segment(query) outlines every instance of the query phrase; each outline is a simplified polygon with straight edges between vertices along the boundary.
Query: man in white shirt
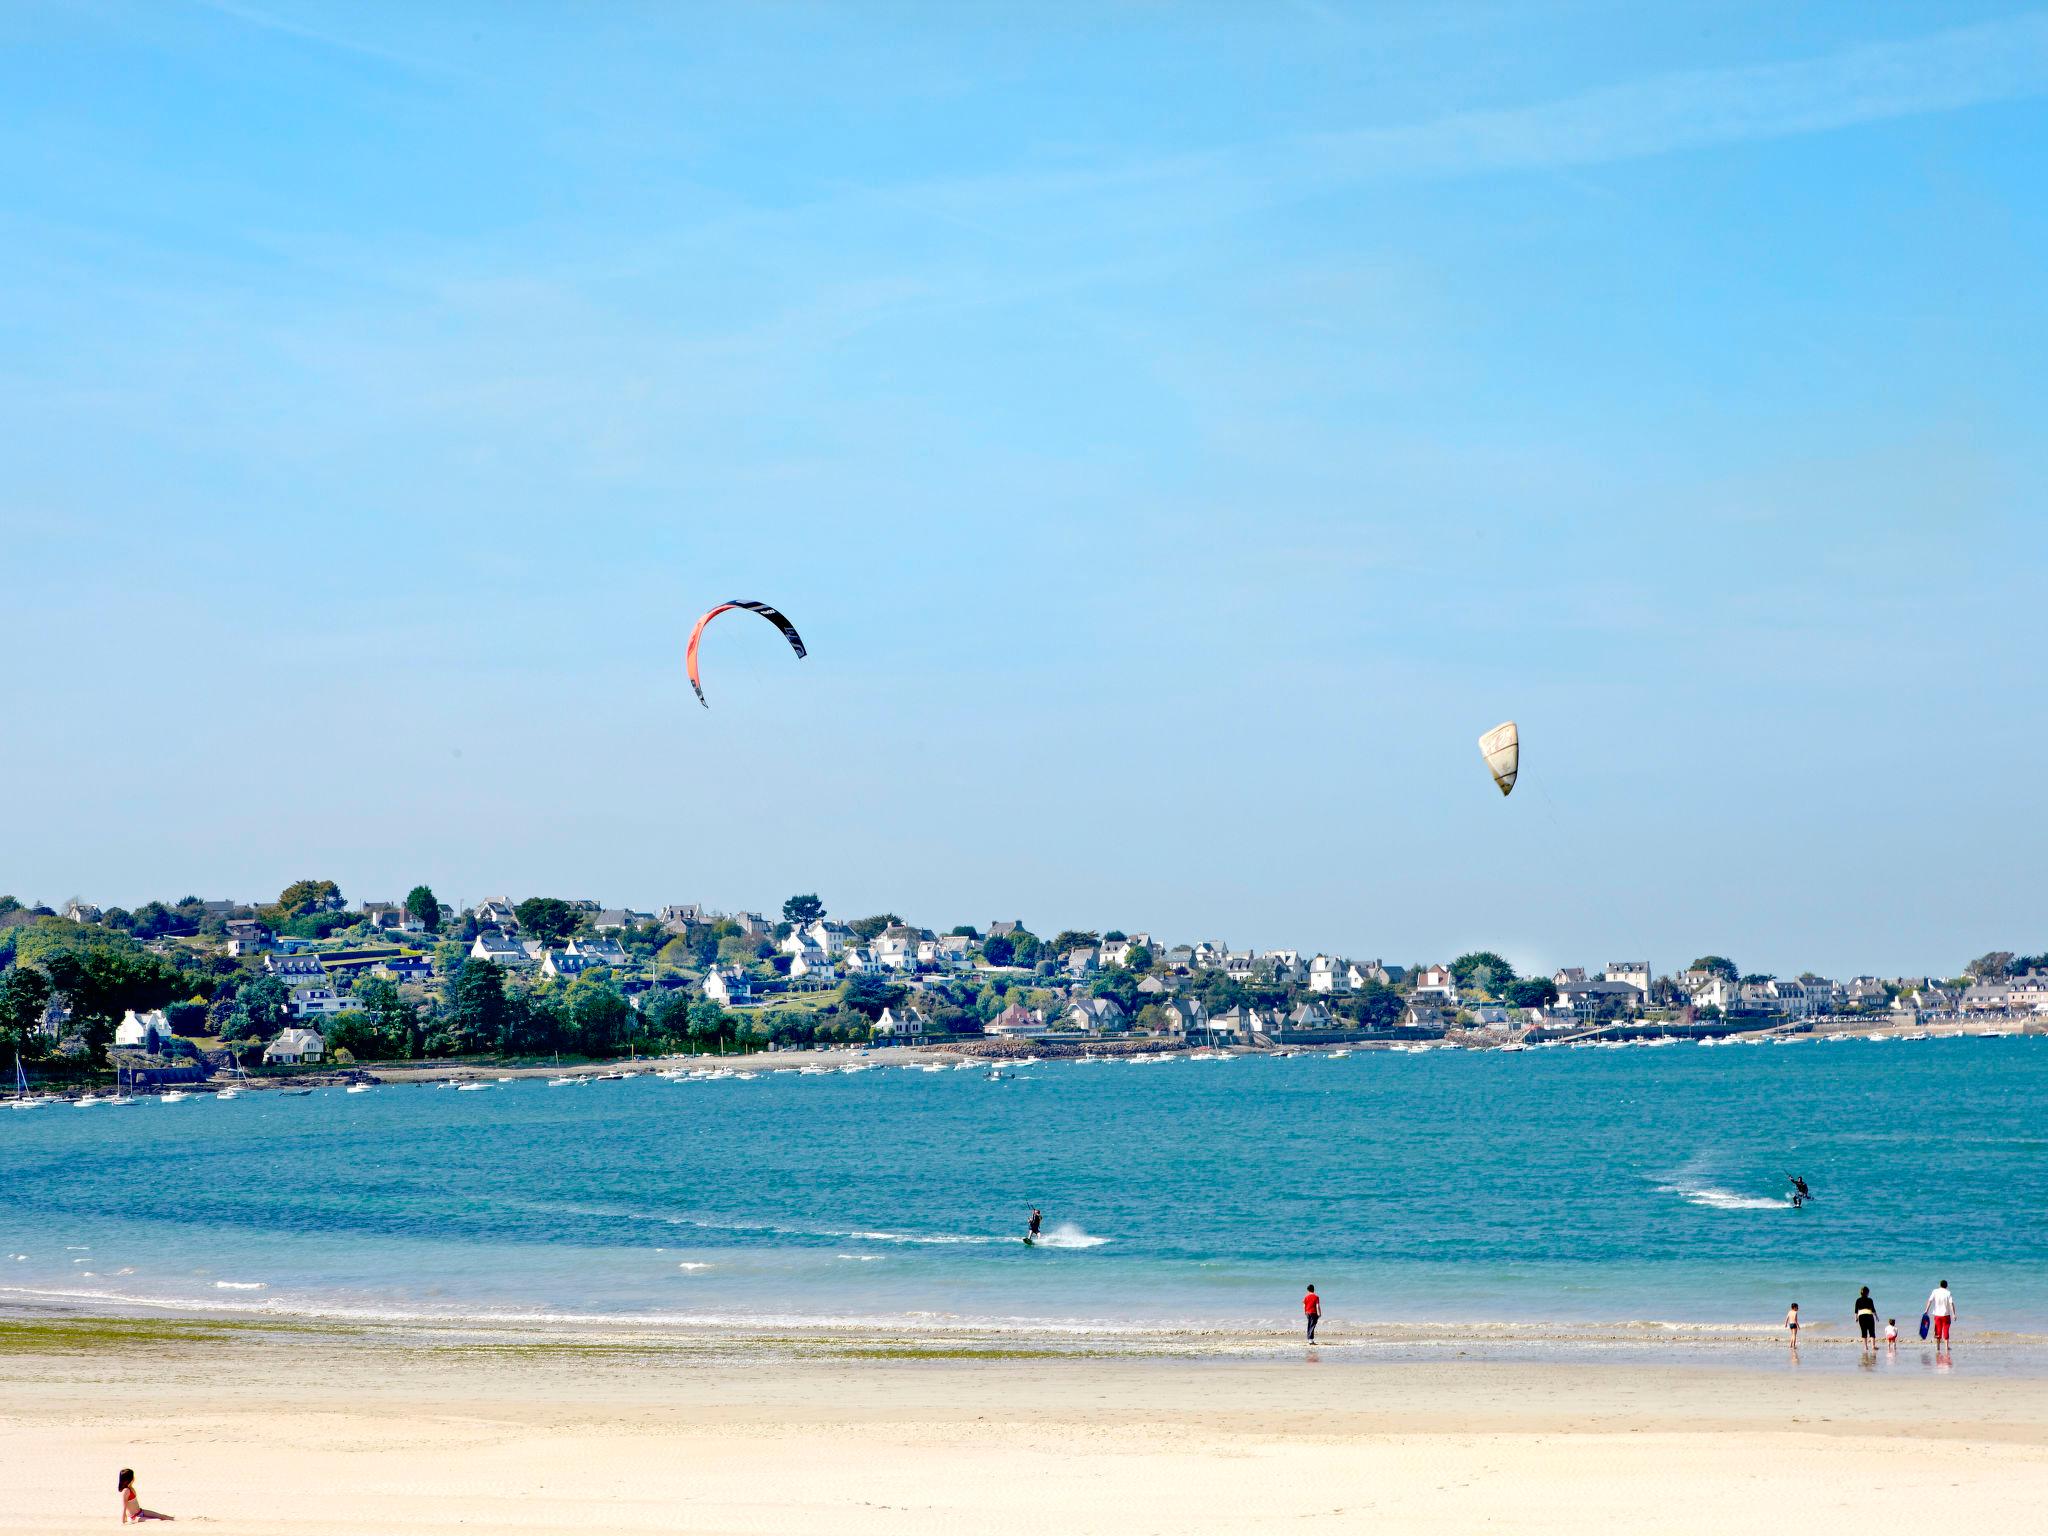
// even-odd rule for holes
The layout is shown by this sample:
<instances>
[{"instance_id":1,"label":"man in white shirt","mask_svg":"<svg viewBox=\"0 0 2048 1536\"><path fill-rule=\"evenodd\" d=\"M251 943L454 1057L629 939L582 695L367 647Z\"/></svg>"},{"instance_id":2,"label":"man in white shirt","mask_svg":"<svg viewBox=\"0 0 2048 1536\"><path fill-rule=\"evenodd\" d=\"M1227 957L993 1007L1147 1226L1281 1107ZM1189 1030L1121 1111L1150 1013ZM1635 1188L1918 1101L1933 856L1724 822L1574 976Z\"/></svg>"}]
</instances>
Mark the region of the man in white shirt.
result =
<instances>
[{"instance_id":1,"label":"man in white shirt","mask_svg":"<svg viewBox=\"0 0 2048 1536\"><path fill-rule=\"evenodd\" d=\"M1955 1299L1944 1278L1939 1283L1928 1299L1926 1309L1932 1318L1934 1338L1938 1347L1948 1342L1955 1314Z\"/></svg>"}]
</instances>

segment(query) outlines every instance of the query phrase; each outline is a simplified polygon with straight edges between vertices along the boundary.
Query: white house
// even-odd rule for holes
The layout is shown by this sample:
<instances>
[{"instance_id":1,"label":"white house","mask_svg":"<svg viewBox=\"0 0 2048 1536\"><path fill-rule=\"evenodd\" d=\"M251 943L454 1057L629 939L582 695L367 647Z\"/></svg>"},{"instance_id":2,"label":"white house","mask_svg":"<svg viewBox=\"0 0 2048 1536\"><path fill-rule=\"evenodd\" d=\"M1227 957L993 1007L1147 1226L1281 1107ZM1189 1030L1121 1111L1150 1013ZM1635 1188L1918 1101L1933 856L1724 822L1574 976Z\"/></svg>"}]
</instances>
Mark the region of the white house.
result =
<instances>
[{"instance_id":1,"label":"white house","mask_svg":"<svg viewBox=\"0 0 2048 1536\"><path fill-rule=\"evenodd\" d=\"M825 919L815 920L804 930L828 957L835 956L852 941L851 931L843 924Z\"/></svg>"},{"instance_id":2,"label":"white house","mask_svg":"<svg viewBox=\"0 0 2048 1536\"><path fill-rule=\"evenodd\" d=\"M1090 998L1074 1003L1068 1008L1066 1016L1070 1027L1101 1034L1126 1032L1129 1027L1129 1020L1123 1009L1111 998Z\"/></svg>"},{"instance_id":3,"label":"white house","mask_svg":"<svg viewBox=\"0 0 2048 1536\"><path fill-rule=\"evenodd\" d=\"M540 970L542 974L551 978L568 979L578 976L587 970L594 968L598 963L568 949L548 951L541 963Z\"/></svg>"},{"instance_id":4,"label":"white house","mask_svg":"<svg viewBox=\"0 0 2048 1536\"><path fill-rule=\"evenodd\" d=\"M1726 1014L1737 1006L1740 984L1718 973L1688 971L1678 978L1679 984L1686 994L1695 1009L1715 1008Z\"/></svg>"},{"instance_id":5,"label":"white house","mask_svg":"<svg viewBox=\"0 0 2048 1536\"><path fill-rule=\"evenodd\" d=\"M793 982L800 983L808 990L832 986L838 981L840 972L836 964L813 947L808 953L798 953L792 958L788 974Z\"/></svg>"},{"instance_id":6,"label":"white house","mask_svg":"<svg viewBox=\"0 0 2048 1536\"><path fill-rule=\"evenodd\" d=\"M1104 940L1098 948L1099 963L1106 967L1121 967L1127 965L1131 951L1135 946L1133 940L1127 936L1122 938Z\"/></svg>"},{"instance_id":7,"label":"white house","mask_svg":"<svg viewBox=\"0 0 2048 1536\"><path fill-rule=\"evenodd\" d=\"M321 1017L359 1009L360 1005L354 997L339 994L330 987L302 987L293 991L286 1008L292 1017Z\"/></svg>"},{"instance_id":8,"label":"white house","mask_svg":"<svg viewBox=\"0 0 2048 1536\"><path fill-rule=\"evenodd\" d=\"M94 905L74 900L68 903L65 909L64 916L71 921L82 924L96 924L102 921L102 910Z\"/></svg>"},{"instance_id":9,"label":"white house","mask_svg":"<svg viewBox=\"0 0 2048 1536\"><path fill-rule=\"evenodd\" d=\"M1077 977L1094 972L1097 968L1097 950L1093 947L1078 947L1067 952L1062 958L1063 967L1069 975Z\"/></svg>"},{"instance_id":10,"label":"white house","mask_svg":"<svg viewBox=\"0 0 2048 1536\"><path fill-rule=\"evenodd\" d=\"M872 1028L872 1039L879 1044L918 1045L925 1039L925 1020L915 1009L907 1008L899 1015L892 1009L886 1008Z\"/></svg>"},{"instance_id":11,"label":"white house","mask_svg":"<svg viewBox=\"0 0 2048 1536\"><path fill-rule=\"evenodd\" d=\"M1276 1025L1276 1035L1316 1033L1330 1031L1339 1026L1326 1005L1313 999L1302 1003L1285 1016L1284 1025Z\"/></svg>"},{"instance_id":12,"label":"white house","mask_svg":"<svg viewBox=\"0 0 2048 1536\"><path fill-rule=\"evenodd\" d=\"M906 925L894 925L884 930L875 940L873 950L875 960L882 968L890 970L914 969L919 933Z\"/></svg>"},{"instance_id":13,"label":"white house","mask_svg":"<svg viewBox=\"0 0 2048 1536\"><path fill-rule=\"evenodd\" d=\"M968 935L950 934L937 939L937 964L943 968L952 969L966 969L972 964L972 940Z\"/></svg>"},{"instance_id":14,"label":"white house","mask_svg":"<svg viewBox=\"0 0 2048 1536\"><path fill-rule=\"evenodd\" d=\"M113 1044L116 1048L143 1052L149 1055L169 1054L174 1048L172 1044L174 1037L162 1010L149 1010L139 1015L130 1008L115 1030Z\"/></svg>"},{"instance_id":15,"label":"white house","mask_svg":"<svg viewBox=\"0 0 2048 1536\"><path fill-rule=\"evenodd\" d=\"M1620 962L1608 962L1604 970L1602 979L1611 982L1625 983L1634 987L1647 999L1650 995L1652 978L1650 963L1646 961L1624 961Z\"/></svg>"},{"instance_id":16,"label":"white house","mask_svg":"<svg viewBox=\"0 0 2048 1536\"><path fill-rule=\"evenodd\" d=\"M600 936L592 937L572 938L565 947L565 951L576 956L590 965L601 965L617 969L629 965L630 955L616 938Z\"/></svg>"},{"instance_id":17,"label":"white house","mask_svg":"<svg viewBox=\"0 0 2048 1536\"><path fill-rule=\"evenodd\" d=\"M1379 959L1367 961L1350 963L1346 968L1345 983L1348 990L1359 991L1371 985L1391 985L1392 974Z\"/></svg>"},{"instance_id":18,"label":"white house","mask_svg":"<svg viewBox=\"0 0 2048 1536\"><path fill-rule=\"evenodd\" d=\"M476 921L480 927L495 927L509 932L516 931L518 924L514 904L506 897L488 899L478 905L474 913Z\"/></svg>"},{"instance_id":19,"label":"white house","mask_svg":"<svg viewBox=\"0 0 2048 1536\"><path fill-rule=\"evenodd\" d=\"M793 928L777 945L778 952L790 956L793 962L798 959L804 959L814 962L828 958L828 952L808 928Z\"/></svg>"},{"instance_id":20,"label":"white house","mask_svg":"<svg viewBox=\"0 0 2048 1536\"><path fill-rule=\"evenodd\" d=\"M1455 1002L1458 995L1457 984L1448 966L1432 964L1424 967L1418 975L1413 990L1417 997L1435 996L1449 1002Z\"/></svg>"},{"instance_id":21,"label":"white house","mask_svg":"<svg viewBox=\"0 0 2048 1536\"><path fill-rule=\"evenodd\" d=\"M373 929L383 931L424 932L424 924L400 903L384 902L365 902L361 909L365 919Z\"/></svg>"},{"instance_id":22,"label":"white house","mask_svg":"<svg viewBox=\"0 0 2048 1536\"><path fill-rule=\"evenodd\" d=\"M988 1036L1003 1038L1032 1038L1048 1034L1048 1028L1042 1016L1013 1002L985 1026L985 1032Z\"/></svg>"},{"instance_id":23,"label":"white house","mask_svg":"<svg viewBox=\"0 0 2048 1536\"><path fill-rule=\"evenodd\" d=\"M266 955L264 965L266 973L276 977L289 987L325 984L326 976L324 965L317 957L309 954L294 955L277 953Z\"/></svg>"},{"instance_id":24,"label":"white house","mask_svg":"<svg viewBox=\"0 0 2048 1536\"><path fill-rule=\"evenodd\" d=\"M271 931L262 923L253 919L229 920L225 925L228 951L232 957L262 953L272 945Z\"/></svg>"},{"instance_id":25,"label":"white house","mask_svg":"<svg viewBox=\"0 0 2048 1536\"><path fill-rule=\"evenodd\" d=\"M871 951L850 944L842 951L839 960L848 976L881 974L885 969Z\"/></svg>"},{"instance_id":26,"label":"white house","mask_svg":"<svg viewBox=\"0 0 2048 1536\"><path fill-rule=\"evenodd\" d=\"M1311 992L1328 994L1336 992L1342 972L1338 961L1327 954L1318 954L1311 959L1308 966L1308 985Z\"/></svg>"},{"instance_id":27,"label":"white house","mask_svg":"<svg viewBox=\"0 0 2048 1536\"><path fill-rule=\"evenodd\" d=\"M1299 984L1307 980L1307 967L1297 951L1283 949L1276 949L1262 952L1261 958L1272 965L1273 980L1278 984L1289 985Z\"/></svg>"},{"instance_id":28,"label":"white house","mask_svg":"<svg viewBox=\"0 0 2048 1536\"><path fill-rule=\"evenodd\" d=\"M489 962L505 968L522 969L531 964L533 959L522 944L502 930L493 928L480 930L469 951L470 958Z\"/></svg>"},{"instance_id":29,"label":"white house","mask_svg":"<svg viewBox=\"0 0 2048 1536\"><path fill-rule=\"evenodd\" d=\"M324 1057L324 1039L316 1030L302 1027L287 1027L266 1046L262 1057L266 1064L290 1065L320 1062Z\"/></svg>"},{"instance_id":30,"label":"white house","mask_svg":"<svg viewBox=\"0 0 2048 1536\"><path fill-rule=\"evenodd\" d=\"M1251 980L1256 971L1256 957L1254 952L1248 950L1239 952L1227 952L1223 961L1223 969L1232 980L1243 982Z\"/></svg>"},{"instance_id":31,"label":"white house","mask_svg":"<svg viewBox=\"0 0 2048 1536\"><path fill-rule=\"evenodd\" d=\"M745 971L736 967L715 967L706 975L703 985L705 996L723 1006L737 1007L750 1005L754 1000L753 982Z\"/></svg>"}]
</instances>

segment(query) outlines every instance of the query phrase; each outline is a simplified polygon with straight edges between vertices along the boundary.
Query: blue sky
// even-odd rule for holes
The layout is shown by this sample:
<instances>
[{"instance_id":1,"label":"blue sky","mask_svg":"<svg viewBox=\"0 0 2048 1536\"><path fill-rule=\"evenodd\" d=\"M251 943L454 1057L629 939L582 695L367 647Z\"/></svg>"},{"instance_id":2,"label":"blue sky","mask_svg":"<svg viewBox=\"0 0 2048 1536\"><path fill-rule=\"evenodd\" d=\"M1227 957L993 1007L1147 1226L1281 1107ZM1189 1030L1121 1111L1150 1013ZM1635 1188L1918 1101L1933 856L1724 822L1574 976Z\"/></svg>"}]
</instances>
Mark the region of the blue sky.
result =
<instances>
[{"instance_id":1,"label":"blue sky","mask_svg":"<svg viewBox=\"0 0 2048 1536\"><path fill-rule=\"evenodd\" d=\"M843 915L888 908L936 926L1001 916L1420 961L1487 944L1530 966L1722 952L1757 970L1951 971L1981 949L2048 947L2041 786L2048 274L2048 12L2007 5L1292 5L422 6L98 2L9 6L0 23L0 538L13 638L0 886L27 898L261 897L306 874L382 899L424 878L446 898L537 892L758 907L815 888ZM803 627L807 662L743 615L706 637L707 712L690 698L679 655L694 614L728 596L773 600ZM1475 737L1508 716L1524 728L1525 781L1505 803L1487 785Z\"/></svg>"}]
</instances>

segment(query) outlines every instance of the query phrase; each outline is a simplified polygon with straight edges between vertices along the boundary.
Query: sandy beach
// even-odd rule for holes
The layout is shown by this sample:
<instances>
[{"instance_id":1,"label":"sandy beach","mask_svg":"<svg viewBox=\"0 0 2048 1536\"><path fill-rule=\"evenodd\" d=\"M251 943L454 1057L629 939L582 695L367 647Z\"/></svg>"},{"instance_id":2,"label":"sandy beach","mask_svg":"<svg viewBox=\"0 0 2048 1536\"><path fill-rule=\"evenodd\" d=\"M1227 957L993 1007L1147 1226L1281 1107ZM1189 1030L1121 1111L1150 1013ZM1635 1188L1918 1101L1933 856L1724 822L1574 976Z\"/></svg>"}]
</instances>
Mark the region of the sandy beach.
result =
<instances>
[{"instance_id":1,"label":"sandy beach","mask_svg":"<svg viewBox=\"0 0 2048 1536\"><path fill-rule=\"evenodd\" d=\"M242 1533L428 1533L475 1527L537 1532L1274 1531L1325 1528L1407 1532L1786 1529L1816 1535L1941 1528L1987 1532L2027 1529L2048 1497L2048 1380L2020 1374L1928 1369L1918 1349L1864 1371L1848 1346L1810 1349L1801 1368L1757 1345L1710 1364L1596 1357L1383 1359L1304 1350L1262 1360L1029 1356L991 1346L928 1351L843 1340L824 1348L761 1339L759 1359L722 1347L574 1336L447 1339L423 1334L198 1322L41 1320L0 1323L0 1530L81 1533L115 1521L114 1472L133 1465L148 1505L226 1536Z\"/></svg>"}]
</instances>

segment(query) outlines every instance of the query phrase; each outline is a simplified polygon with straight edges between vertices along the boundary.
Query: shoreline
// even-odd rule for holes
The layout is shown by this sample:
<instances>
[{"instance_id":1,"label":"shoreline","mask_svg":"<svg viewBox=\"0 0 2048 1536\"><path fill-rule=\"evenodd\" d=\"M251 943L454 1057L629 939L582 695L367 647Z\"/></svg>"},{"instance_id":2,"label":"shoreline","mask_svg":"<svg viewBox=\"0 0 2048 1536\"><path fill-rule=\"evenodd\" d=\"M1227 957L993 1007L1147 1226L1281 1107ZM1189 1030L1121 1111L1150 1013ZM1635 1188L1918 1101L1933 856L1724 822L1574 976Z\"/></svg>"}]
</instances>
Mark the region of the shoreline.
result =
<instances>
[{"instance_id":1,"label":"shoreline","mask_svg":"<svg viewBox=\"0 0 2048 1536\"><path fill-rule=\"evenodd\" d=\"M2048 1334L1990 1331L1964 1336L1946 1361L1916 1337L1866 1356L1853 1330L1806 1328L1795 1352L1781 1330L1762 1325L1644 1321L1598 1324L1430 1322L1329 1323L1312 1347L1296 1334L1228 1327L1039 1321L771 1318L366 1315L342 1310L292 1310L162 1303L125 1306L0 1296L0 1355L142 1338L166 1347L232 1338L345 1340L356 1347L412 1352L564 1354L679 1360L1101 1360L1207 1365L1313 1358L1330 1364L1411 1364L1465 1360L1538 1365L1707 1367L1765 1374L1847 1365L1904 1371L1951 1369L1959 1354L1973 1374L2048 1381Z\"/></svg>"}]
</instances>

